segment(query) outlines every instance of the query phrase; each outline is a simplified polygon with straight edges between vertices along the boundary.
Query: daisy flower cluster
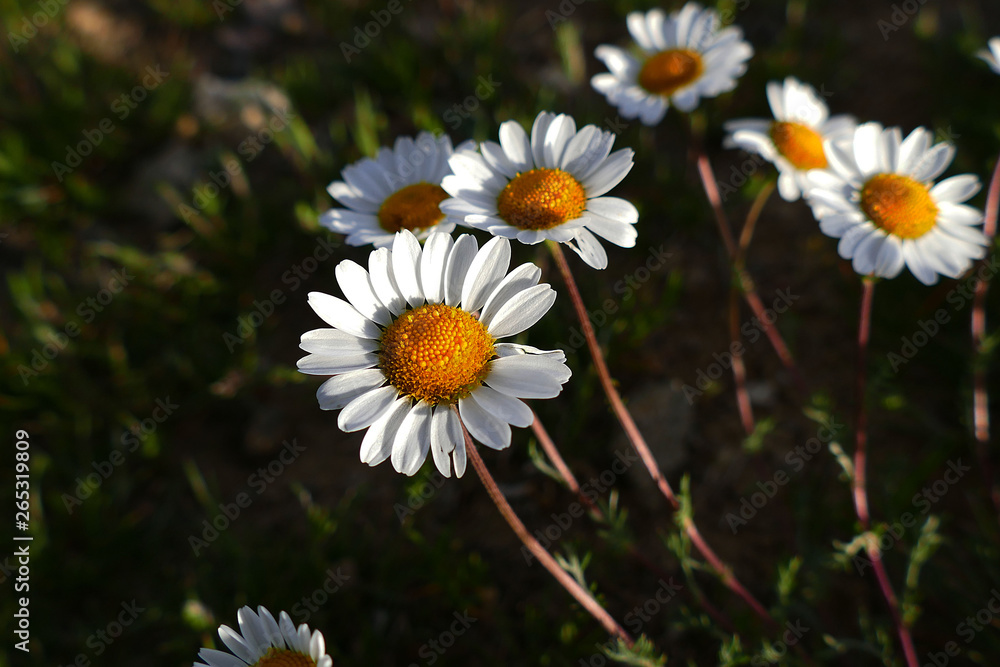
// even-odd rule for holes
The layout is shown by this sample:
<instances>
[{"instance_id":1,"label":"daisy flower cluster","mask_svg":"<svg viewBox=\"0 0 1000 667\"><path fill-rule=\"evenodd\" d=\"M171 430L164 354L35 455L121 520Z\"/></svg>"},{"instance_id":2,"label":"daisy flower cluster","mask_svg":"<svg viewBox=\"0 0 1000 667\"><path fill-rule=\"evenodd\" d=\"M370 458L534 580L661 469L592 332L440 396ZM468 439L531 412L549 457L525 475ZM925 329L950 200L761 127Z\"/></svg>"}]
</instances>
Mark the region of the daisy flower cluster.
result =
<instances>
[{"instance_id":1,"label":"daisy flower cluster","mask_svg":"<svg viewBox=\"0 0 1000 667\"><path fill-rule=\"evenodd\" d=\"M609 266L605 243L624 248L636 246L639 211L631 201L609 194L632 170L635 154L631 148L614 149L615 135L592 124L579 127L570 115L541 111L528 129L514 119L500 123L496 141L452 143L450 138L421 131L344 168L327 192L340 206L322 213L319 224L343 235L351 246L373 246L366 266L345 259L334 270L342 296L310 292L309 305L328 326L301 335L299 371L327 378L316 391L321 410L338 410L337 425L344 432L362 432L360 460L372 467L388 460L395 470L411 477L430 459L444 477L463 476L474 440L498 451L512 444L512 427L529 428L536 419L526 400L556 398L571 376L564 352L514 342L547 314L557 297L533 262L512 267L513 245L564 244L595 270ZM824 234L839 240L837 251L860 275L893 278L907 268L923 284L961 276L990 243L981 230L982 213L965 203L980 190L979 178L969 174L940 179L955 157L955 147L920 127L906 135L898 128L831 114L822 93L791 76L767 84L765 94L773 118L736 119L725 122L725 146L756 153L777 168L777 191L786 202L806 201ZM755 52L738 26L725 25L717 12L692 2L670 14L658 9L627 14L626 27L635 43L628 49L604 43L594 53L609 71L594 75L590 85L626 118L657 126L671 107L684 114L694 111L702 101L733 90ZM218 633L232 654L205 648L197 667L330 667L322 636L302 625L296 630L284 611L277 622L266 608L239 610L240 633L222 625ZM1000 74L1000 37L978 55ZM473 234L451 235L460 226L491 237L481 245Z\"/></svg>"},{"instance_id":2,"label":"daisy flower cluster","mask_svg":"<svg viewBox=\"0 0 1000 667\"><path fill-rule=\"evenodd\" d=\"M498 450L510 445L510 426L529 427L533 416L521 399L555 397L570 375L563 354L500 341L525 331L550 309L556 293L540 281L541 269L529 263L508 272L512 240L529 246L543 241L567 245L590 267L603 270L609 262L604 242L628 249L636 244L639 211L631 201L608 194L629 174L635 159L631 148L614 149L615 135L592 124L579 128L571 116L542 110L528 129L513 119L500 124L497 140L453 146L450 138L421 132L348 166L327 190L341 206L321 215L321 225L347 236L347 244L374 246L367 269L347 260L335 270L344 297L310 293L310 305L330 327L303 334L301 347L309 354L298 362L301 372L329 377L316 394L322 409L341 410L337 424L346 432L368 429L361 444L361 460L373 466L388 459L397 471L412 476L430 454L441 474L463 474L467 462L462 424L476 440ZM817 89L790 76L767 84L765 93L773 118L728 120L725 146L755 153L776 166L778 191L785 201L806 200L825 235L839 239L838 251L860 274L894 278L905 266L924 284L933 284L940 275L956 278L986 252L987 239L978 227L983 215L965 203L980 189L975 175L954 176L935 183L954 158L955 149L920 127L904 138L899 129L858 122L848 114L832 115ZM610 70L593 76L590 84L624 115L655 126L673 105L679 112L692 112L702 100L733 90L754 52L738 26L724 25L717 12L692 2L670 14L658 9L628 14L626 24L634 43L632 50L603 44L594 53ZM473 235L450 236L459 225L494 237L480 249ZM995 67L1000 40L991 40L991 52L980 55Z\"/></svg>"},{"instance_id":3,"label":"daisy flower cluster","mask_svg":"<svg viewBox=\"0 0 1000 667\"><path fill-rule=\"evenodd\" d=\"M774 118L727 121L725 145L758 154L778 168L778 192L787 202L805 198L824 233L839 240L838 251L861 274L892 279L906 266L921 283L934 284L940 275L956 279L985 254L986 238L978 228L982 214L964 203L980 189L977 176L956 176L934 184L951 163L955 150L948 142L933 143L929 131L919 127L904 139L900 130L869 122L861 126L849 115L831 116L823 98L813 87L790 76L782 82L769 82L765 91ZM733 89L753 52L736 26L722 27L715 11L690 3L668 16L658 9L628 14L627 24L638 54L610 45L600 45L594 53L610 71L593 77L592 84L625 118L639 118L645 125L659 124L671 103L680 111L693 111L701 97L712 97ZM1000 38L993 38L979 56L1000 74Z\"/></svg>"}]
</instances>

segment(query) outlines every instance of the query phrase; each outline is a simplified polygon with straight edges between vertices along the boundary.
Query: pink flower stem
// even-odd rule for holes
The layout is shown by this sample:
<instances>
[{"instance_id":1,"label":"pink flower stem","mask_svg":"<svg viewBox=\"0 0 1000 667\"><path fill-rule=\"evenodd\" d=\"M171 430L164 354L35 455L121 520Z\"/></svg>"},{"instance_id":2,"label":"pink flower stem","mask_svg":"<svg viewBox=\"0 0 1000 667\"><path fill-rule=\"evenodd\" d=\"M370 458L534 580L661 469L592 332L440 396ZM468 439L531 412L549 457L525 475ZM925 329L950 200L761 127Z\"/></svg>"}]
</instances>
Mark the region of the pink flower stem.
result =
<instances>
[{"instance_id":1,"label":"pink flower stem","mask_svg":"<svg viewBox=\"0 0 1000 667\"><path fill-rule=\"evenodd\" d=\"M503 517L530 552L581 605L589 613L601 624L610 635L621 640L630 647L635 643L630 636L611 616L604 608L579 582L566 572L527 529L506 500L478 453L476 446L462 424L468 458L491 498Z\"/></svg>"},{"instance_id":2,"label":"pink flower stem","mask_svg":"<svg viewBox=\"0 0 1000 667\"><path fill-rule=\"evenodd\" d=\"M866 533L865 548L874 569L879 586L889 608L908 666L919 667L919 661L910 631L901 617L898 600L891 585L876 538L870 533L871 523L866 481L867 415L865 401L867 358L875 280L871 275L863 279L863 290L859 322L856 385L856 413L855 418L856 440L852 486L855 509L862 528Z\"/></svg>"},{"instance_id":3,"label":"pink flower stem","mask_svg":"<svg viewBox=\"0 0 1000 667\"><path fill-rule=\"evenodd\" d=\"M790 350L773 324L769 324L764 316L765 309L751 277L744 267L736 263L739 249L734 240L722 203L715 177L708 157L701 145L700 138L696 133L692 142L698 171L707 197L714 213L714 217L739 285L746 300L782 363L788 371L801 394L808 395L807 385L796 364Z\"/></svg>"},{"instance_id":4,"label":"pink flower stem","mask_svg":"<svg viewBox=\"0 0 1000 667\"><path fill-rule=\"evenodd\" d=\"M596 520L606 522L607 518L601 508L583 493L578 482L545 428L535 413L532 428L546 454L569 488L571 492L575 494L580 502L586 506ZM670 576L653 562L633 544L629 543L628 552L650 571L660 578L666 579ZM709 615L725 629L732 632L735 627L727 616L717 609L703 596L696 592L697 596Z\"/></svg>"},{"instance_id":5,"label":"pink flower stem","mask_svg":"<svg viewBox=\"0 0 1000 667\"><path fill-rule=\"evenodd\" d=\"M730 291L729 310L729 322L733 372L736 389L737 403L744 431L749 435L755 430L755 425L751 403L746 385L746 369L743 357L743 346L737 344L740 339L740 307L739 291L734 283ZM738 271L743 271L745 264L745 257L758 220L768 199L775 188L775 183L772 179L763 187L753 203L744 224L733 264Z\"/></svg>"},{"instance_id":6,"label":"pink flower stem","mask_svg":"<svg viewBox=\"0 0 1000 667\"><path fill-rule=\"evenodd\" d=\"M974 432L977 443L977 451L984 482L1000 521L1000 488L996 483L990 452L990 434L989 401L986 372L986 365L983 361L983 346L986 330L985 302L989 284L990 273L986 272L983 277L976 285L974 290L971 329L974 356L973 375L973 414ZM999 158L989 185L985 210L983 232L992 244L997 228L998 208L1000 208L1000 160ZM986 258L979 263L978 268L985 266Z\"/></svg>"},{"instance_id":7,"label":"pink flower stem","mask_svg":"<svg viewBox=\"0 0 1000 667\"><path fill-rule=\"evenodd\" d=\"M564 254L559 244L549 241L548 246L563 277L590 351L601 385L614 412L633 447L660 491L675 512L681 505L670 485L662 474L652 453L622 400L609 371L588 316L585 306ZM773 628L781 628L763 605L746 589L703 539L690 516L685 516L681 523L683 529L694 545L729 589L743 599L760 618Z\"/></svg>"}]
</instances>

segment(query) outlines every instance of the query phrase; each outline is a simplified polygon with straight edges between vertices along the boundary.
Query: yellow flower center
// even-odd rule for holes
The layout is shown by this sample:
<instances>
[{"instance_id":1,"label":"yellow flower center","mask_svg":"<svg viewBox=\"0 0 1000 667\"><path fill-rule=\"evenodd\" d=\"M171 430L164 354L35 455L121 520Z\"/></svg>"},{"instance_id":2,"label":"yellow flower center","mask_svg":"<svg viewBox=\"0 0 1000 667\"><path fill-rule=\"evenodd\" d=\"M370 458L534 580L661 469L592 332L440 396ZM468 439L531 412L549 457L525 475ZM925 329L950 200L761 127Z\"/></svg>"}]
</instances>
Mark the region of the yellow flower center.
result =
<instances>
[{"instance_id":1,"label":"yellow flower center","mask_svg":"<svg viewBox=\"0 0 1000 667\"><path fill-rule=\"evenodd\" d=\"M425 182L419 182L402 188L385 199L377 214L381 227L389 232L395 233L403 229L413 231L432 227L443 219L444 215L439 206L440 202L450 197L440 186Z\"/></svg>"},{"instance_id":2,"label":"yellow flower center","mask_svg":"<svg viewBox=\"0 0 1000 667\"><path fill-rule=\"evenodd\" d=\"M665 96L670 96L681 88L690 84L698 79L704 71L704 63L699 53L688 49L671 49L656 54L646 60L641 69L638 78L638 82L642 88L654 94Z\"/></svg>"},{"instance_id":3,"label":"yellow flower center","mask_svg":"<svg viewBox=\"0 0 1000 667\"><path fill-rule=\"evenodd\" d=\"M822 136L811 128L799 123L787 122L775 122L771 124L769 134L775 146L782 156L788 160L795 168L803 170L827 168L828 164L823 148Z\"/></svg>"},{"instance_id":4,"label":"yellow flower center","mask_svg":"<svg viewBox=\"0 0 1000 667\"><path fill-rule=\"evenodd\" d=\"M294 651L283 649L278 649L271 647L266 654L253 665L253 667L316 667L316 663L310 656Z\"/></svg>"},{"instance_id":5,"label":"yellow flower center","mask_svg":"<svg viewBox=\"0 0 1000 667\"><path fill-rule=\"evenodd\" d=\"M443 304L427 304L404 313L387 328L381 338L380 367L390 383L402 393L435 404L452 404L470 393L480 385L489 373L489 361L494 355L494 339L476 318L461 309Z\"/></svg>"},{"instance_id":6,"label":"yellow flower center","mask_svg":"<svg viewBox=\"0 0 1000 667\"><path fill-rule=\"evenodd\" d=\"M586 208L586 192L580 183L570 174L560 169L537 168L517 175L507 184L498 196L497 207L500 217L514 227L527 230L546 230L580 217Z\"/></svg>"},{"instance_id":7,"label":"yellow flower center","mask_svg":"<svg viewBox=\"0 0 1000 667\"><path fill-rule=\"evenodd\" d=\"M920 238L935 226L938 213L938 208L929 193L928 187L907 176L888 173L883 173L871 177L864 185L860 194L860 207L866 215L874 224L888 233L904 239Z\"/></svg>"}]
</instances>

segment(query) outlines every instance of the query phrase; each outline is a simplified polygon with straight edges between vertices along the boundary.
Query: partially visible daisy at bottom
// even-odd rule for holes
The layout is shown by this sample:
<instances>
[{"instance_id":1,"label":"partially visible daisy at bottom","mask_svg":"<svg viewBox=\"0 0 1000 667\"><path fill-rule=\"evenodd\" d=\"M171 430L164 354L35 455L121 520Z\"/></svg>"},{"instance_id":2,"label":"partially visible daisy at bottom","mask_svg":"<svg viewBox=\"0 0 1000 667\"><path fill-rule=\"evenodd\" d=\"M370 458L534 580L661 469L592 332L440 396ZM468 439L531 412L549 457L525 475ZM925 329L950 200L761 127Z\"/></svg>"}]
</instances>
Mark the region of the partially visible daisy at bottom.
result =
<instances>
[{"instance_id":1,"label":"partially visible daisy at bottom","mask_svg":"<svg viewBox=\"0 0 1000 667\"><path fill-rule=\"evenodd\" d=\"M879 123L867 123L857 128L851 142L843 144L826 143L830 169L809 172L810 189L806 195L824 234L839 239L838 250L841 257L852 260L858 274L890 278L897 276L905 265L922 284L936 284L939 274L956 279L971 266L972 261L985 255L988 240L978 227L983 217L980 211L962 203L977 193L980 187L978 177L969 174L953 176L934 184L934 179L941 175L952 161L955 151L947 141L932 145L932 134L924 128L917 128L903 141L899 128L884 129Z\"/></svg>"},{"instance_id":2,"label":"partially visible daisy at bottom","mask_svg":"<svg viewBox=\"0 0 1000 667\"><path fill-rule=\"evenodd\" d=\"M213 649L203 648L199 653L199 658L205 662L194 662L195 667L333 667L332 658L326 653L324 636L317 630L311 632L306 624L301 624L296 630L287 612L281 611L278 622L265 607L259 606L256 614L248 605L238 611L240 633L225 625L221 625L218 632L220 637L233 654Z\"/></svg>"},{"instance_id":3,"label":"partially visible daisy at bottom","mask_svg":"<svg viewBox=\"0 0 1000 667\"><path fill-rule=\"evenodd\" d=\"M343 181L332 182L328 187L329 194L346 208L334 208L323 213L319 220L321 225L332 231L347 235L346 242L353 246L372 244L379 248L391 244L395 233L403 229L410 230L422 240L433 231L452 232L456 221L448 219L438 206L448 196L440 186L443 178L452 172L447 161L454 151L474 150L474 142L466 142L454 149L448 135L437 136L423 131L415 138L398 136L392 148L380 147L375 159L364 158L344 168L342 172Z\"/></svg>"},{"instance_id":4,"label":"partially visible daisy at bottom","mask_svg":"<svg viewBox=\"0 0 1000 667\"><path fill-rule=\"evenodd\" d=\"M533 422L533 412L519 399L556 397L571 374L562 351L546 351L500 340L523 332L537 322L553 304L557 293L547 284L538 284L542 270L528 262L507 273L511 254L509 240L495 237L480 249L474 237L432 233L422 249L414 234L404 231L396 235L391 249L380 248L370 254L368 270L349 260L337 265L336 276L347 300L317 292L309 293L310 307L332 327L304 333L300 347L310 354L297 362L301 373L333 376L316 391L321 410L341 410L337 424L345 433L368 429L361 444L360 459L372 467L389 458L395 470L411 476L419 470L430 451L440 474L450 478L452 465L458 478L464 474L467 460L462 423L475 439L496 450L510 445L512 425L525 428Z\"/></svg>"},{"instance_id":5,"label":"partially visible daisy at bottom","mask_svg":"<svg viewBox=\"0 0 1000 667\"><path fill-rule=\"evenodd\" d=\"M800 82L793 77L787 77L783 83L772 81L766 85L766 94L775 119L742 119L725 122L725 128L730 134L723 144L728 148L738 147L761 156L775 165L779 172L778 192L785 201L796 201L808 187L807 173L813 169L826 169L828 163L824 148L824 140L838 142L850 138L857 124L853 117L846 115L829 116L828 107L812 86Z\"/></svg>"},{"instance_id":6,"label":"partially visible daisy at bottom","mask_svg":"<svg viewBox=\"0 0 1000 667\"><path fill-rule=\"evenodd\" d=\"M985 61L995 73L1000 74L1000 36L991 38L988 42L988 49L980 50L976 56Z\"/></svg>"}]
</instances>

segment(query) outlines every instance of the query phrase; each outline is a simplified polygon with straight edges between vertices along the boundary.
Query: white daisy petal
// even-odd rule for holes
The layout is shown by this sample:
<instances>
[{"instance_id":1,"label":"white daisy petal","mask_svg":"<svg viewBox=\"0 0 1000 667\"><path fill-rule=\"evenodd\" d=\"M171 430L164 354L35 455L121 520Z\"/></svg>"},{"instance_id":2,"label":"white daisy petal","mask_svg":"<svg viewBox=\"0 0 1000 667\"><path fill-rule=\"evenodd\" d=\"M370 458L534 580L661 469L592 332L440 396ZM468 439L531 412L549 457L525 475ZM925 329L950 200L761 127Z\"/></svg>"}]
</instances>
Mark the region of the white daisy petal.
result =
<instances>
[{"instance_id":1,"label":"white daisy petal","mask_svg":"<svg viewBox=\"0 0 1000 667\"><path fill-rule=\"evenodd\" d=\"M471 394L471 398L488 413L514 426L525 428L530 426L534 420L534 416L530 408L520 400L483 385Z\"/></svg>"},{"instance_id":2,"label":"white daisy petal","mask_svg":"<svg viewBox=\"0 0 1000 667\"><path fill-rule=\"evenodd\" d=\"M978 177L974 175L966 174L951 177L940 181L930 189L930 193L935 202L947 201L954 203L963 202L975 195L980 189L980 183Z\"/></svg>"},{"instance_id":3,"label":"white daisy petal","mask_svg":"<svg viewBox=\"0 0 1000 667\"><path fill-rule=\"evenodd\" d=\"M399 427L394 439L390 459L394 469L408 476L412 476L419 470L426 458L431 440L430 431L432 411L432 406L425 401L419 401L409 411Z\"/></svg>"},{"instance_id":4,"label":"white daisy petal","mask_svg":"<svg viewBox=\"0 0 1000 667\"><path fill-rule=\"evenodd\" d=\"M877 123L864 123L857 128L853 144L853 154L856 166L863 177L879 172L880 162L879 148L882 126Z\"/></svg>"},{"instance_id":5,"label":"white daisy petal","mask_svg":"<svg viewBox=\"0 0 1000 667\"><path fill-rule=\"evenodd\" d=\"M256 647L251 648L244 640L242 635L226 625L222 625L218 631L219 636L227 648L235 655L243 660L248 664L257 661L261 656L260 650Z\"/></svg>"},{"instance_id":6,"label":"white daisy petal","mask_svg":"<svg viewBox=\"0 0 1000 667\"><path fill-rule=\"evenodd\" d=\"M359 396L383 385L387 381L381 369L370 368L345 373L331 377L323 383L317 391L317 399L322 410L336 410L342 408Z\"/></svg>"},{"instance_id":7,"label":"white daisy petal","mask_svg":"<svg viewBox=\"0 0 1000 667\"><path fill-rule=\"evenodd\" d=\"M379 344L377 340L361 338L337 329L325 328L310 331L305 333L301 336L300 348L307 352L328 356L340 356L377 351Z\"/></svg>"},{"instance_id":8,"label":"white daisy petal","mask_svg":"<svg viewBox=\"0 0 1000 667\"><path fill-rule=\"evenodd\" d=\"M453 240L450 234L438 233L433 233L428 238L424 245L420 261L420 282L426 300L430 303L440 303L444 301L445 283L445 266L451 253L453 245Z\"/></svg>"},{"instance_id":9,"label":"white daisy petal","mask_svg":"<svg viewBox=\"0 0 1000 667\"><path fill-rule=\"evenodd\" d=\"M384 414L397 398L399 391L391 385L371 390L361 395L350 402L338 415L338 427L345 432L352 432L368 427Z\"/></svg>"},{"instance_id":10,"label":"white daisy petal","mask_svg":"<svg viewBox=\"0 0 1000 667\"><path fill-rule=\"evenodd\" d=\"M955 223L965 225L977 225L982 222L983 216L981 211L965 204L956 204L949 202L938 202L939 217L943 218Z\"/></svg>"},{"instance_id":11,"label":"white daisy petal","mask_svg":"<svg viewBox=\"0 0 1000 667\"><path fill-rule=\"evenodd\" d=\"M455 476L459 478L463 477L466 470L467 462L467 453L466 449L467 445L464 435L461 430L461 423L458 415L452 414L450 423L455 425L459 430L459 438L452 456L455 472Z\"/></svg>"},{"instance_id":12,"label":"white daisy petal","mask_svg":"<svg viewBox=\"0 0 1000 667\"><path fill-rule=\"evenodd\" d=\"M373 215L379 210L382 199L372 199L342 181L337 181L331 183L327 188L328 193L340 204L360 213L370 214Z\"/></svg>"},{"instance_id":13,"label":"white daisy petal","mask_svg":"<svg viewBox=\"0 0 1000 667\"><path fill-rule=\"evenodd\" d=\"M325 653L325 641L323 635L318 631L313 631L309 647L309 654L316 660L320 659Z\"/></svg>"},{"instance_id":14,"label":"white daisy petal","mask_svg":"<svg viewBox=\"0 0 1000 667\"><path fill-rule=\"evenodd\" d=\"M363 439L360 450L360 460L370 466L375 466L385 461L390 456L396 434L403 420L408 413L411 402L410 398L402 397L395 401L383 415L368 428Z\"/></svg>"},{"instance_id":15,"label":"white daisy petal","mask_svg":"<svg viewBox=\"0 0 1000 667\"><path fill-rule=\"evenodd\" d=\"M459 402L459 409L462 420L470 434L477 440L485 445L494 449L501 450L509 446L511 438L511 431L508 423L488 412L475 401L470 398L461 398Z\"/></svg>"},{"instance_id":16,"label":"white daisy petal","mask_svg":"<svg viewBox=\"0 0 1000 667\"><path fill-rule=\"evenodd\" d=\"M922 283L926 285L931 285L937 283L937 274L933 267L925 261L918 249L917 244L912 240L908 239L903 241L902 248L902 252L906 265L916 278Z\"/></svg>"},{"instance_id":17,"label":"white daisy petal","mask_svg":"<svg viewBox=\"0 0 1000 667\"><path fill-rule=\"evenodd\" d=\"M248 663L245 661L237 658L230 654L214 649L203 648L199 652L199 657L212 667L246 667ZM251 663L256 661L256 659L250 661Z\"/></svg>"},{"instance_id":18,"label":"white daisy petal","mask_svg":"<svg viewBox=\"0 0 1000 667\"><path fill-rule=\"evenodd\" d=\"M518 170L507 157L501 145L494 142L483 142L480 147L481 154L489 166L494 170L508 178L512 178L517 174Z\"/></svg>"},{"instance_id":19,"label":"white daisy petal","mask_svg":"<svg viewBox=\"0 0 1000 667\"><path fill-rule=\"evenodd\" d=\"M591 215L586 218L585 227L590 231L618 246L627 248L634 247L638 233L633 225L610 219L597 215Z\"/></svg>"},{"instance_id":20,"label":"white daisy petal","mask_svg":"<svg viewBox=\"0 0 1000 667\"><path fill-rule=\"evenodd\" d=\"M333 327L362 338L377 339L381 336L381 331L376 324L357 311L351 304L336 297L318 292L309 292L308 297L308 303L321 318Z\"/></svg>"},{"instance_id":21,"label":"white daisy petal","mask_svg":"<svg viewBox=\"0 0 1000 667\"><path fill-rule=\"evenodd\" d=\"M388 248L379 248L371 253L369 259L369 273L372 286L379 299L394 315L398 315L406 309L406 302L397 285L393 272L391 261L391 254Z\"/></svg>"},{"instance_id":22,"label":"white daisy petal","mask_svg":"<svg viewBox=\"0 0 1000 667\"><path fill-rule=\"evenodd\" d=\"M631 203L623 199L615 197L598 197L587 201L587 210L603 217L619 222L631 224L638 221L638 212L635 206Z\"/></svg>"},{"instance_id":23,"label":"white daisy petal","mask_svg":"<svg viewBox=\"0 0 1000 667\"><path fill-rule=\"evenodd\" d=\"M579 181L585 188L588 197L594 198L603 195L620 183L633 167L634 152L630 149L621 149L611 154L603 164Z\"/></svg>"},{"instance_id":24,"label":"white daisy petal","mask_svg":"<svg viewBox=\"0 0 1000 667\"><path fill-rule=\"evenodd\" d=\"M519 172L530 170L534 165L531 150L531 145L527 134L518 121L509 120L501 124L499 130L499 138L500 144L513 167Z\"/></svg>"},{"instance_id":25,"label":"white daisy petal","mask_svg":"<svg viewBox=\"0 0 1000 667\"><path fill-rule=\"evenodd\" d=\"M575 244L570 244L570 246L590 267L600 270L607 268L607 254L603 247L593 234L584 228L577 230L575 237Z\"/></svg>"},{"instance_id":26,"label":"white daisy petal","mask_svg":"<svg viewBox=\"0 0 1000 667\"><path fill-rule=\"evenodd\" d=\"M360 314L378 324L388 325L391 320L391 315L389 311L381 302L376 295L370 281L368 272L354 261L346 260L339 263L335 270L337 281L348 300Z\"/></svg>"},{"instance_id":27,"label":"white daisy petal","mask_svg":"<svg viewBox=\"0 0 1000 667\"><path fill-rule=\"evenodd\" d=\"M887 241L886 235L877 233L872 233L862 238L853 251L852 262L853 267L856 272L862 275L867 275L875 273L876 265L876 261L883 246Z\"/></svg>"},{"instance_id":28,"label":"white daisy petal","mask_svg":"<svg viewBox=\"0 0 1000 667\"><path fill-rule=\"evenodd\" d=\"M498 339L518 334L535 324L551 307L556 298L556 293L547 283L531 287L516 294L499 309L488 325L489 331L494 338Z\"/></svg>"},{"instance_id":29,"label":"white daisy petal","mask_svg":"<svg viewBox=\"0 0 1000 667\"><path fill-rule=\"evenodd\" d=\"M896 277L901 271L905 263L905 261L902 251L902 242L898 237L888 236L879 251L875 261L874 273L880 277L889 278Z\"/></svg>"},{"instance_id":30,"label":"white daisy petal","mask_svg":"<svg viewBox=\"0 0 1000 667\"><path fill-rule=\"evenodd\" d=\"M335 356L320 354L311 354L298 360L297 367L300 372L311 375L332 375L370 368L378 364L378 354L371 352L346 354Z\"/></svg>"},{"instance_id":31,"label":"white daisy petal","mask_svg":"<svg viewBox=\"0 0 1000 667\"><path fill-rule=\"evenodd\" d=\"M430 449L434 458L435 464L441 474L447 478L451 476L451 454L462 439L461 428L457 418L451 408L446 406L439 406L434 410L430 423Z\"/></svg>"},{"instance_id":32,"label":"white daisy petal","mask_svg":"<svg viewBox=\"0 0 1000 667\"><path fill-rule=\"evenodd\" d=\"M537 115L532 127L530 138L533 162L534 166L544 166L545 158L544 152L545 144L545 138L548 132L548 128L557 117L555 114L543 111Z\"/></svg>"},{"instance_id":33,"label":"white daisy petal","mask_svg":"<svg viewBox=\"0 0 1000 667\"><path fill-rule=\"evenodd\" d=\"M455 242L446 266L444 283L445 293L445 304L456 307L462 301L463 288L470 268L478 253L478 243L472 235L461 235Z\"/></svg>"},{"instance_id":34,"label":"white daisy petal","mask_svg":"<svg viewBox=\"0 0 1000 667\"><path fill-rule=\"evenodd\" d=\"M496 237L485 244L473 260L470 266L463 285L461 302L462 308L468 312L475 312L482 308L488 296L502 280L508 269L511 253L509 241L503 238Z\"/></svg>"},{"instance_id":35,"label":"white daisy petal","mask_svg":"<svg viewBox=\"0 0 1000 667\"><path fill-rule=\"evenodd\" d=\"M571 116L561 114L554 119L546 132L543 147L544 162L538 166L549 168L557 168L561 163L563 155L569 142L576 135L576 127L575 122Z\"/></svg>"},{"instance_id":36,"label":"white daisy petal","mask_svg":"<svg viewBox=\"0 0 1000 667\"><path fill-rule=\"evenodd\" d=\"M929 149L916 163L909 175L915 180L922 182L930 181L941 175L954 158L955 150L951 144L942 142Z\"/></svg>"},{"instance_id":37,"label":"white daisy petal","mask_svg":"<svg viewBox=\"0 0 1000 667\"><path fill-rule=\"evenodd\" d=\"M530 263L525 263L510 272L491 293L487 299L478 320L488 329L495 313L515 295L538 284L541 274L541 269Z\"/></svg>"},{"instance_id":38,"label":"white daisy petal","mask_svg":"<svg viewBox=\"0 0 1000 667\"><path fill-rule=\"evenodd\" d=\"M404 230L396 234L392 249L392 268L397 287L409 305L414 308L421 306L424 302L424 294L420 280L421 247L419 242L411 232Z\"/></svg>"},{"instance_id":39,"label":"white daisy petal","mask_svg":"<svg viewBox=\"0 0 1000 667\"><path fill-rule=\"evenodd\" d=\"M571 374L570 370L558 356L525 354L506 356L492 361L485 383L496 390L517 398L553 398L561 392L562 386L569 378Z\"/></svg>"}]
</instances>

